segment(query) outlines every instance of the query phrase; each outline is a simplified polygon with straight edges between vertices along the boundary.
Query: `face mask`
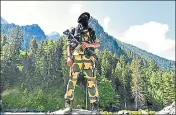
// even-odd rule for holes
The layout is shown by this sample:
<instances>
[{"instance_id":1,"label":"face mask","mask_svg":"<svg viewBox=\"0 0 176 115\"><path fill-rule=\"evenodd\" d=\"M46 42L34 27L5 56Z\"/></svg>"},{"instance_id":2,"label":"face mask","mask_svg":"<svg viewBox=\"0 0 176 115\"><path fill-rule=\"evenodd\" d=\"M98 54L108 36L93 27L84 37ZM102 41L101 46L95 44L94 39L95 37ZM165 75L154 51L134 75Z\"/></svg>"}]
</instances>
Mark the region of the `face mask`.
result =
<instances>
[{"instance_id":1,"label":"face mask","mask_svg":"<svg viewBox=\"0 0 176 115\"><path fill-rule=\"evenodd\" d=\"M83 27L84 28L88 28L88 18L84 18L81 23Z\"/></svg>"}]
</instances>

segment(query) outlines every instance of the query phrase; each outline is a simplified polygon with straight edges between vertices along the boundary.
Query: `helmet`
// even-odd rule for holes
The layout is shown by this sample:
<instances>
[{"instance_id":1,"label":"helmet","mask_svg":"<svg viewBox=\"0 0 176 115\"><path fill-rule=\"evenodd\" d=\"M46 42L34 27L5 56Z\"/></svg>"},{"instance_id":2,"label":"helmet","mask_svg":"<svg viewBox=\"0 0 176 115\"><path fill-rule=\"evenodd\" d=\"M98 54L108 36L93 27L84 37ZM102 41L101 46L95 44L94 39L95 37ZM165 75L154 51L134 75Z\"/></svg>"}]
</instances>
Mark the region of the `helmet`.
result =
<instances>
[{"instance_id":1,"label":"helmet","mask_svg":"<svg viewBox=\"0 0 176 115\"><path fill-rule=\"evenodd\" d=\"M87 12L85 12L81 14L78 19L78 23L83 23L84 21L88 21L90 18L90 14Z\"/></svg>"}]
</instances>

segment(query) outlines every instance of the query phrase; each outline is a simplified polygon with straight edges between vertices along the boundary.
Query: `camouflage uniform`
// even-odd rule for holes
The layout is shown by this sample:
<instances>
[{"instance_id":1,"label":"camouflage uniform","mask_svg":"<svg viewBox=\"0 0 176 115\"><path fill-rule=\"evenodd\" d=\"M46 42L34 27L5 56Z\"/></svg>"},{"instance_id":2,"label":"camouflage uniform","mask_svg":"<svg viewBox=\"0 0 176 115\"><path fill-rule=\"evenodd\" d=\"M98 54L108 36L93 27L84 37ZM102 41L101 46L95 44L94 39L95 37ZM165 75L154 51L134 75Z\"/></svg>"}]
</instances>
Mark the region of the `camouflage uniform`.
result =
<instances>
[{"instance_id":1,"label":"camouflage uniform","mask_svg":"<svg viewBox=\"0 0 176 115\"><path fill-rule=\"evenodd\" d=\"M79 74L82 73L86 79L87 81L88 92L91 105L93 103L99 102L97 101L99 100L98 97L99 96L98 91L97 84L95 72L95 60L93 56L89 56L89 57L85 55L83 48L82 50L76 51L78 50L73 50L72 54L73 56L73 64L70 70L70 75L67 87L67 90L65 95L65 99L68 100L73 100L74 98L74 91ZM89 28L89 32L86 33L82 35L81 40L83 42L90 42L93 38L93 42L100 42L98 38L96 38L95 33L93 29ZM68 38L68 40L68 46L70 43ZM71 32L74 33L74 31ZM74 30L73 28L72 30ZM90 31L91 29L91 33Z\"/></svg>"}]
</instances>

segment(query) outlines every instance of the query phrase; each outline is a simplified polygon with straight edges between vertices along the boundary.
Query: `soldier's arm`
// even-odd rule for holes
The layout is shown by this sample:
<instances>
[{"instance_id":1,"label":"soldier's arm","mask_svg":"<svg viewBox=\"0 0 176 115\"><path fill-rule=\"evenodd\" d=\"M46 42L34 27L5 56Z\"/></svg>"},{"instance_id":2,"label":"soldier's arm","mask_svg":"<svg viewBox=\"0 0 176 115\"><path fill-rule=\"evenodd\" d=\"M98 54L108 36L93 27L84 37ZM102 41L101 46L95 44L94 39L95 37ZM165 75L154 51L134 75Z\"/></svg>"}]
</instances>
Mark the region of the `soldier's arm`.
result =
<instances>
[{"instance_id":1,"label":"soldier's arm","mask_svg":"<svg viewBox=\"0 0 176 115\"><path fill-rule=\"evenodd\" d=\"M71 46L69 44L67 47L67 55L68 57L72 57L71 48Z\"/></svg>"},{"instance_id":2,"label":"soldier's arm","mask_svg":"<svg viewBox=\"0 0 176 115\"><path fill-rule=\"evenodd\" d=\"M68 57L72 57L72 49L71 51L72 48L70 44L72 38L70 37L72 36L68 36L67 47L67 55ZM74 32L74 28L72 28L71 31L72 35Z\"/></svg>"},{"instance_id":3,"label":"soldier's arm","mask_svg":"<svg viewBox=\"0 0 176 115\"><path fill-rule=\"evenodd\" d=\"M68 36L67 47L67 56L70 57L72 56L71 49L70 40L71 40L70 36Z\"/></svg>"},{"instance_id":4,"label":"soldier's arm","mask_svg":"<svg viewBox=\"0 0 176 115\"><path fill-rule=\"evenodd\" d=\"M67 60L67 65L71 67L73 63L72 58L71 50L71 46L69 44L67 47L67 57L68 55Z\"/></svg>"},{"instance_id":5,"label":"soldier's arm","mask_svg":"<svg viewBox=\"0 0 176 115\"><path fill-rule=\"evenodd\" d=\"M95 47L93 48L100 47L100 41L98 40L96 40L95 43L93 43L89 44L89 47ZM96 39L98 39L97 37Z\"/></svg>"}]
</instances>

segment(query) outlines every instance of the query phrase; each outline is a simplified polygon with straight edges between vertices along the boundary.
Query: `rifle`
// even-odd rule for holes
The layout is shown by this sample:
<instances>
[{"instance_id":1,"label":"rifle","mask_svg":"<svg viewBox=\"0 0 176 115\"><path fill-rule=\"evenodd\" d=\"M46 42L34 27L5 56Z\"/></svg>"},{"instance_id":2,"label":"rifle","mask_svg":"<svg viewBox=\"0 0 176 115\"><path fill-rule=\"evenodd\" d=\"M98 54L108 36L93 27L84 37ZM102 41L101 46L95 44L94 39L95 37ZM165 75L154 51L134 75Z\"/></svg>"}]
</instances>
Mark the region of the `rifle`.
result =
<instances>
[{"instance_id":1,"label":"rifle","mask_svg":"<svg viewBox=\"0 0 176 115\"><path fill-rule=\"evenodd\" d=\"M74 45L77 47L74 49L79 50L80 50L82 45L75 37L70 31L68 28L67 30L62 33L68 36L71 36L72 40L71 38L71 45ZM97 56L93 51L88 48L86 48L85 51L89 54L90 54L94 57L96 61L98 61L98 57ZM76 36L77 37L81 37L78 33ZM76 44L74 44L74 43L75 43Z\"/></svg>"}]
</instances>

